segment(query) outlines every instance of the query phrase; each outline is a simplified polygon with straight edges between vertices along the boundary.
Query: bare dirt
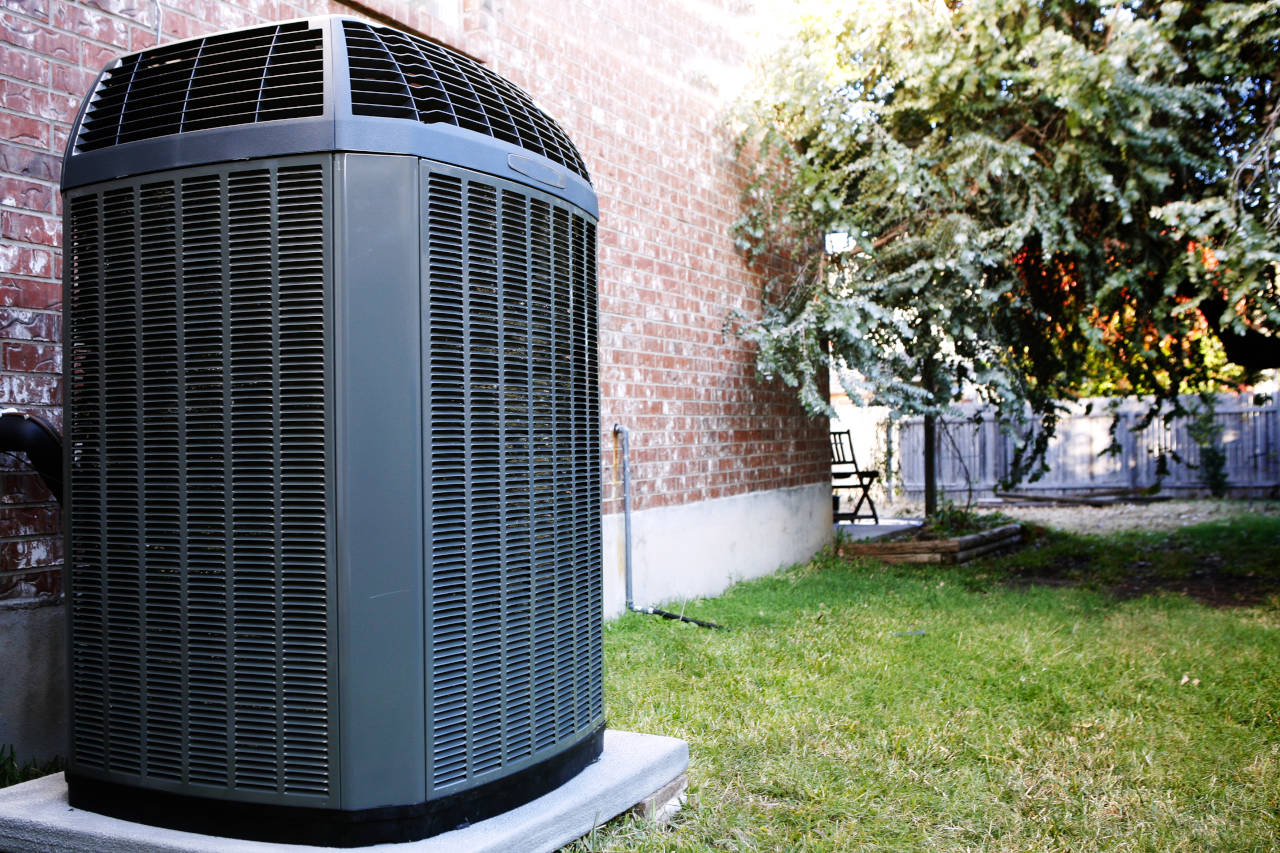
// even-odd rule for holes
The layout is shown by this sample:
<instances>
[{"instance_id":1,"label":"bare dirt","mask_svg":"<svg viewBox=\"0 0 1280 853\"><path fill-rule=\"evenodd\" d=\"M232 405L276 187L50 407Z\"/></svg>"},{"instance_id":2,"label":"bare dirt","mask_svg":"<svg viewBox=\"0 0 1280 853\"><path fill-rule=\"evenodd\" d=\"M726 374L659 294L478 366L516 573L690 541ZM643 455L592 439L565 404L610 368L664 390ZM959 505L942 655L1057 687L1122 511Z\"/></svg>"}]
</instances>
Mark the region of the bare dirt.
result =
<instances>
[{"instance_id":1,"label":"bare dirt","mask_svg":"<svg viewBox=\"0 0 1280 853\"><path fill-rule=\"evenodd\" d=\"M978 511L998 511L1033 527L1050 528L1078 534L1107 535L1128 531L1173 532L1188 526L1245 515L1280 517L1280 501L1216 500L1201 499L1118 504L1102 507L1075 505L1025 506L1010 505L982 506ZM1262 604L1280 594L1280 574L1232 571L1220 556L1212 552L1199 555L1189 572L1172 577L1160 570L1166 565L1158 548L1125 566L1122 577L1111 576L1105 587L1114 597L1126 599L1163 591L1182 594L1212 607L1236 607ZM1096 578L1094 556L1086 552L1060 553L1050 561L1034 561L1024 569L1014 568L1005 582L1015 586L1074 586ZM921 508L901 504L890 511L901 517L919 517ZM1034 536L1028 547L1037 548Z\"/></svg>"},{"instance_id":2,"label":"bare dirt","mask_svg":"<svg viewBox=\"0 0 1280 853\"><path fill-rule=\"evenodd\" d=\"M1074 506L1019 507L1000 510L1021 521L1081 534L1109 534L1126 531L1171 532L1187 526L1244 515L1280 516L1280 501L1257 501L1176 500L1141 504L1120 504L1104 507ZM1230 572L1218 555L1209 553L1200 558L1199 565L1182 577L1170 577L1160 572L1160 552L1154 552L1127 565L1126 575L1108 588L1116 598L1128 599L1162 591L1178 593L1213 607L1235 607L1259 605L1277 593L1276 578ZM1021 578L1023 583L1063 585L1083 568L1086 574L1089 568L1074 564L1063 566L1061 572L1047 571L1041 566L1035 578Z\"/></svg>"}]
</instances>

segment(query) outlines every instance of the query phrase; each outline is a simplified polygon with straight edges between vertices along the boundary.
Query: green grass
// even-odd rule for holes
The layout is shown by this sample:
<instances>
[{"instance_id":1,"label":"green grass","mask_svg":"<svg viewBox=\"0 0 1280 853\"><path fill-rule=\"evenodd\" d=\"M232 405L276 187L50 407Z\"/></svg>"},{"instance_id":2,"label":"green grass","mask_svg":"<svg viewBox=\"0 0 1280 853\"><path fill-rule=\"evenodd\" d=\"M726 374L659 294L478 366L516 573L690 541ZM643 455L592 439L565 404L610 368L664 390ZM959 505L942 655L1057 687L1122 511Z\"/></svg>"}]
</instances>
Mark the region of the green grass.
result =
<instances>
[{"instance_id":1,"label":"green grass","mask_svg":"<svg viewBox=\"0 0 1280 853\"><path fill-rule=\"evenodd\" d=\"M577 850L1274 850L1280 848L1280 602L1266 585L1280 578L1280 519L1237 519L1171 534L1101 538L1047 534L1019 555L944 570L824 558L686 606L686 613L731 627L715 632L631 613L606 627L607 713L611 727L682 737L691 743L690 802L668 830L631 817L617 820L579 842ZM1207 572L1249 578L1255 605L1216 609L1169 590L1120 599L1111 590L1135 574L1169 584ZM1025 582L1047 576L1067 586Z\"/></svg>"},{"instance_id":2,"label":"green grass","mask_svg":"<svg viewBox=\"0 0 1280 853\"><path fill-rule=\"evenodd\" d=\"M1013 518L998 512L980 512L955 503L949 500L942 500L933 516L925 519L924 524L914 532L915 538L941 539L962 536L978 532L1012 522Z\"/></svg>"},{"instance_id":3,"label":"green grass","mask_svg":"<svg viewBox=\"0 0 1280 853\"><path fill-rule=\"evenodd\" d=\"M65 765L60 756L41 763L30 759L20 764L16 758L14 748L11 744L0 745L0 788L6 787L61 771Z\"/></svg>"}]
</instances>

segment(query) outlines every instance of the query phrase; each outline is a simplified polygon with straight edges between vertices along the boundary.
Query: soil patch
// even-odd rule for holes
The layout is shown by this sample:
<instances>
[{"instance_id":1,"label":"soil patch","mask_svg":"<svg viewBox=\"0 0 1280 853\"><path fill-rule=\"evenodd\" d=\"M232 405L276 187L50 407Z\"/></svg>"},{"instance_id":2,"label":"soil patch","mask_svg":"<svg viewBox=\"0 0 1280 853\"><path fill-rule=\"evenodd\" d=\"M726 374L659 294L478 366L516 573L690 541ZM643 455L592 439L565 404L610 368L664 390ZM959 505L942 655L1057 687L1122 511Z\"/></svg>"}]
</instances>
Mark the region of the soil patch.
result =
<instances>
[{"instance_id":1,"label":"soil patch","mask_svg":"<svg viewBox=\"0 0 1280 853\"><path fill-rule=\"evenodd\" d=\"M1111 544L1093 537L1109 537L1127 532L1172 533L1185 527L1247 516L1280 518L1280 500L1217 500L1201 499L1095 507L1078 505L1038 506L1000 505L997 511L1010 519L1023 522L1028 553L1042 549L1035 559L1013 560L1005 564L1008 573L1001 582L1015 588L1090 585L1123 599L1164 592L1181 594L1212 607L1240 607L1261 605L1280 596L1280 570L1273 572L1255 562L1256 573L1230 564L1210 546L1201 545L1189 566L1185 557L1172 573L1168 555L1160 546L1147 550L1134 550L1128 564L1117 567L1117 554ZM919 506L903 504L891 508L898 515L912 518L922 515ZM1068 546L1051 531L1084 536ZM1184 552L1189 546L1184 542L1174 546ZM1280 567L1280 549L1276 549L1276 565Z\"/></svg>"},{"instance_id":2,"label":"soil patch","mask_svg":"<svg viewBox=\"0 0 1280 853\"><path fill-rule=\"evenodd\" d=\"M1209 606L1221 608L1253 606L1261 604L1280 591L1280 585L1273 579L1261 578L1251 575L1240 575L1225 573L1212 569L1201 569L1184 578L1163 578L1139 571L1109 589L1110 593L1123 600L1162 591L1179 593Z\"/></svg>"},{"instance_id":3,"label":"soil patch","mask_svg":"<svg viewBox=\"0 0 1280 853\"><path fill-rule=\"evenodd\" d=\"M1033 586L1062 587L1079 585L1090 573L1092 568L1092 560L1089 556L1075 553L1056 555L1054 559L1046 561L1032 569L1016 570L1006 580L1006 584L1018 588L1025 588ZM1044 532L1040 530L1031 533L1038 538Z\"/></svg>"},{"instance_id":4,"label":"soil patch","mask_svg":"<svg viewBox=\"0 0 1280 853\"><path fill-rule=\"evenodd\" d=\"M1122 579L1105 587L1108 593L1119 599L1126 600L1160 592L1170 592L1184 595L1208 606L1221 608L1257 606L1280 594L1280 583L1274 578L1265 578L1250 574L1235 574L1212 568L1197 569L1185 577L1162 576L1154 571L1152 564L1146 561L1136 561ZM1024 572L1015 571L1004 580L1007 586L1020 589L1032 587L1069 587L1088 583L1092 577L1092 560L1087 557L1064 557Z\"/></svg>"},{"instance_id":5,"label":"soil patch","mask_svg":"<svg viewBox=\"0 0 1280 853\"><path fill-rule=\"evenodd\" d=\"M1182 594L1208 606L1221 608L1259 606L1280 593L1280 576L1250 572L1233 572L1220 555L1211 552L1198 557L1198 564L1187 573L1169 574L1159 549L1127 564L1118 578L1113 562L1105 573L1094 564L1099 555L1086 548L1079 551L1064 552L1008 577L1007 583L1016 587L1040 586L1061 587L1101 581L1110 594L1123 600L1163 592ZM1111 507L1042 507L1006 510L1011 516L1046 526L1079 534L1112 535L1129 531L1173 532L1183 527L1236 517L1244 513L1275 517L1280 509L1280 503L1268 502L1179 501L1160 505L1130 505Z\"/></svg>"}]
</instances>

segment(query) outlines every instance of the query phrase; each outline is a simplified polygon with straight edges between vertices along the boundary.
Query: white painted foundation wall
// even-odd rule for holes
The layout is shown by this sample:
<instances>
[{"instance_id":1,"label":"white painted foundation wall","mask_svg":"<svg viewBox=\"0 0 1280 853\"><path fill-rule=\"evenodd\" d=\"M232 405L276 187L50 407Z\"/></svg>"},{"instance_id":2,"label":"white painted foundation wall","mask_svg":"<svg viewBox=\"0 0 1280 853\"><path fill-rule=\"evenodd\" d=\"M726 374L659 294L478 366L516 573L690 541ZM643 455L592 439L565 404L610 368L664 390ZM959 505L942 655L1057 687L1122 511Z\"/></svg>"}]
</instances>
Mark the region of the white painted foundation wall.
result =
<instances>
[{"instance_id":1,"label":"white painted foundation wall","mask_svg":"<svg viewBox=\"0 0 1280 853\"><path fill-rule=\"evenodd\" d=\"M43 761L66 754L67 703L66 636L65 608L62 603L0 606L0 659L4 669L0 681L0 745L13 745L18 764L30 760Z\"/></svg>"},{"instance_id":2,"label":"white painted foundation wall","mask_svg":"<svg viewBox=\"0 0 1280 853\"><path fill-rule=\"evenodd\" d=\"M649 606L673 601L717 595L736 582L768 574L780 568L807 560L833 539L830 483L750 493L690 504L639 511L632 514L633 593L635 606ZM625 553L624 514L618 513L603 518L604 609L606 617L618 616L625 608Z\"/></svg>"}]
</instances>

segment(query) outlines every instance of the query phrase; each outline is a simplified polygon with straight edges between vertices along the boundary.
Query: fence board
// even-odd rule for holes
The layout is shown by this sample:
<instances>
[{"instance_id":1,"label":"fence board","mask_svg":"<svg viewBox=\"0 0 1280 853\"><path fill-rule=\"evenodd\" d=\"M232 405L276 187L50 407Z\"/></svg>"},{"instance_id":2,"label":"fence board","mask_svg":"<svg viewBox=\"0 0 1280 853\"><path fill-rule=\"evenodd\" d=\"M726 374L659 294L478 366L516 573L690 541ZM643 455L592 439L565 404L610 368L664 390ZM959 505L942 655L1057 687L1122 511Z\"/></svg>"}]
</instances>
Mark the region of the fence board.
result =
<instances>
[{"instance_id":1,"label":"fence board","mask_svg":"<svg viewBox=\"0 0 1280 853\"><path fill-rule=\"evenodd\" d=\"M1040 480L1020 484L1018 489L1051 493L1114 489L1144 489L1156 484L1160 455L1165 455L1169 469L1161 484L1163 490L1204 490L1199 448L1189 434L1190 417L1179 417L1167 423L1158 418L1139 431L1134 429L1147 409L1142 400L1120 402L1098 399L1073 405L1070 413L1061 420L1046 455L1049 470ZM1280 394L1256 405L1252 395L1218 395L1214 420L1221 430L1220 444L1226 455L1225 467L1229 488L1238 493L1265 493L1280 489ZM941 489L960 501L972 487L974 497L990 496L1010 469L1015 441L988 416L976 424L971 417L984 411L975 405L960 405L958 417L939 419L938 478ZM899 483L909 496L918 498L923 492L923 422L919 417L898 422L895 441ZM1111 423L1116 414L1120 419L1114 435L1118 453L1103 453L1112 443ZM1186 398L1183 405L1194 406L1197 398Z\"/></svg>"}]
</instances>

